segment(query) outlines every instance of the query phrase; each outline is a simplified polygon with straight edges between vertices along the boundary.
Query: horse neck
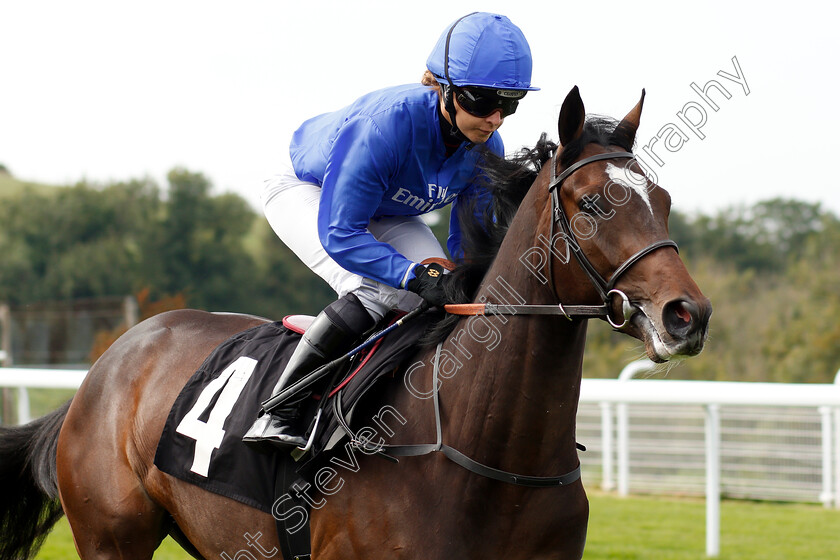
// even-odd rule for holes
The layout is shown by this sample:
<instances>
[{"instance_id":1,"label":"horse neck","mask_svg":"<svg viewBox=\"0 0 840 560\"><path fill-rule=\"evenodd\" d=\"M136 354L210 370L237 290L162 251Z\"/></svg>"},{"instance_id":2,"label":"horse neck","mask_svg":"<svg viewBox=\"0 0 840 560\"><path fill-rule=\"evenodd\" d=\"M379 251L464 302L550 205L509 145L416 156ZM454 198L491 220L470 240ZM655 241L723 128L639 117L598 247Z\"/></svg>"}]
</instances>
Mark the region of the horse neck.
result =
<instances>
[{"instance_id":1,"label":"horse neck","mask_svg":"<svg viewBox=\"0 0 840 560\"><path fill-rule=\"evenodd\" d=\"M561 317L532 315L508 316L496 315L465 318L456 327L443 349L463 364L462 372L445 380L441 389L441 401L457 421L448 423L445 441L474 454L478 460L525 472L541 469L544 476L557 470L559 461L570 470L576 465L574 431L586 330L586 321L569 321ZM546 220L551 218L543 196L535 196L535 186L523 202L494 263L486 275L477 293L477 302L508 303L557 303L558 297L519 261L519 257L538 244L537 231L548 231ZM572 267L555 268L556 285L580 285Z\"/></svg>"}]
</instances>

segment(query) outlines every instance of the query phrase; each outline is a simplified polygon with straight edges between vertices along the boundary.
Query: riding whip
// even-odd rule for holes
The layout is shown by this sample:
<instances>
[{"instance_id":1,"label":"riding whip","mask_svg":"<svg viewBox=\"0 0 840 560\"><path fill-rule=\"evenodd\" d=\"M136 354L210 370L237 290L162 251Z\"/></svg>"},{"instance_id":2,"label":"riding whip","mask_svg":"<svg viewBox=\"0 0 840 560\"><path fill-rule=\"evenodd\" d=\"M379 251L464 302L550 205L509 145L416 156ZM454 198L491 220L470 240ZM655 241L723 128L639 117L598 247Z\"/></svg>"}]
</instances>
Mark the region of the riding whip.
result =
<instances>
[{"instance_id":1,"label":"riding whip","mask_svg":"<svg viewBox=\"0 0 840 560\"><path fill-rule=\"evenodd\" d=\"M271 413L278 408L292 396L302 390L307 388L325 376L336 367L352 357L359 352L367 348L394 330L426 312L430 307L427 302L423 302L420 306L411 311L386 328L372 335L368 339L345 354L320 367L302 379L286 388L276 395L268 399L261 404L264 412Z\"/></svg>"}]
</instances>

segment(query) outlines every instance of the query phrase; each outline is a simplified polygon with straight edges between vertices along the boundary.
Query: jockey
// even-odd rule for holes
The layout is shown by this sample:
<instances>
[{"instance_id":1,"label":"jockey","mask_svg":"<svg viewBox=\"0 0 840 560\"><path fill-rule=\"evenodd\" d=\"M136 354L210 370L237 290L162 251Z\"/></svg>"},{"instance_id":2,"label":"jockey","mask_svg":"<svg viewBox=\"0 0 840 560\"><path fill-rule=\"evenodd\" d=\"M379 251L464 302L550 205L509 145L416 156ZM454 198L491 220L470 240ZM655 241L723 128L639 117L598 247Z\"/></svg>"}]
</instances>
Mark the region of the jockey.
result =
<instances>
[{"instance_id":1,"label":"jockey","mask_svg":"<svg viewBox=\"0 0 840 560\"><path fill-rule=\"evenodd\" d=\"M424 301L434 306L444 305L441 265L420 263L447 258L437 239L419 216L453 203L447 248L454 259L461 255L457 207L483 192L476 178L483 148L503 157L503 144L497 130L529 90L538 90L530 84L532 64L530 48L522 32L506 16L477 12L460 18L446 28L429 56L421 84L392 87L364 95L346 108L309 119L293 134L290 147L292 168L266 181L262 196L265 215L277 235L300 259L334 289L340 298L321 312L304 335L274 389L274 395L347 351L391 309L415 307ZM305 426L300 426L300 408L305 394L272 414L262 413L242 440L249 444L271 443L280 447L303 446Z\"/></svg>"}]
</instances>

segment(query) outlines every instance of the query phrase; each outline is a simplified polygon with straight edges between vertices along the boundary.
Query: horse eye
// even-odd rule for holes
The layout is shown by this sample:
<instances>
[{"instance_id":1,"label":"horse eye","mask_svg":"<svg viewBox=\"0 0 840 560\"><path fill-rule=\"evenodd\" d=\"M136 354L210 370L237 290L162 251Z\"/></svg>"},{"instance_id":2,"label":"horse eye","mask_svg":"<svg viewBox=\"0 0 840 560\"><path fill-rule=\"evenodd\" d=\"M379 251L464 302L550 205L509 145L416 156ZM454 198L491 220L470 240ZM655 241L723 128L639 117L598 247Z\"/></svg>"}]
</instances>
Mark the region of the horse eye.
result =
<instances>
[{"instance_id":1,"label":"horse eye","mask_svg":"<svg viewBox=\"0 0 840 560\"><path fill-rule=\"evenodd\" d=\"M581 211L591 215L604 216L609 213L609 206L599 197L595 199L588 198L581 201L578 205Z\"/></svg>"},{"instance_id":2,"label":"horse eye","mask_svg":"<svg viewBox=\"0 0 840 560\"><path fill-rule=\"evenodd\" d=\"M589 200L582 200L578 205L580 210L589 214L593 214L596 213L595 205Z\"/></svg>"}]
</instances>

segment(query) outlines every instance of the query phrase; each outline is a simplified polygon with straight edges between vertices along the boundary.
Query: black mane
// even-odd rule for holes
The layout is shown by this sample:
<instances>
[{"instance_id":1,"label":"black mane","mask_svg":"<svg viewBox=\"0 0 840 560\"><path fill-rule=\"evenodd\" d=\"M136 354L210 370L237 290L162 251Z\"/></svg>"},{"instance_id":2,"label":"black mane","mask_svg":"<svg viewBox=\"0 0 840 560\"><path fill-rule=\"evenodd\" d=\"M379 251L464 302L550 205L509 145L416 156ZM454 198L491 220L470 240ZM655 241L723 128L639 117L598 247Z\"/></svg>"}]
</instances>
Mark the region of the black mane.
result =
<instances>
[{"instance_id":1,"label":"black mane","mask_svg":"<svg viewBox=\"0 0 840 560\"><path fill-rule=\"evenodd\" d=\"M510 224L522 201L544 164L558 147L543 133L533 149L525 148L508 159L485 152L482 159L481 175L485 180L484 186L492 197L492 203L482 212L477 211L476 203L459 205L458 216L462 232L461 246L464 254L462 258L456 260L457 268L446 277L445 289L449 301L453 303L468 303L473 301L476 291L496 256ZM574 141L565 146L560 153L561 164L565 168L578 158L586 145L596 143L603 146L618 145L629 152L633 146L624 146L612 136L619 122L611 118L594 115L587 117L582 134ZM436 343L444 338L460 317L446 314L424 337L426 343Z\"/></svg>"}]
</instances>

